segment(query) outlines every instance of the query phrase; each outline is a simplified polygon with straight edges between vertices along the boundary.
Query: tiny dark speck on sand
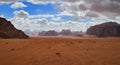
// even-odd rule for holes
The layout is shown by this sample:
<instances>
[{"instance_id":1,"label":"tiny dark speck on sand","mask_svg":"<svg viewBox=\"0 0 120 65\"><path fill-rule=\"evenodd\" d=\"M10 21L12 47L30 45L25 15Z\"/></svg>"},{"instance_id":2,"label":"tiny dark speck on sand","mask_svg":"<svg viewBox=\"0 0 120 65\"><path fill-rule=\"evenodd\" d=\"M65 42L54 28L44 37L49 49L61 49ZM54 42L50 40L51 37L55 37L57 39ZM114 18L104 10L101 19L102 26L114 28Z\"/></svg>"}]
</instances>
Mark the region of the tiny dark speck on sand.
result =
<instances>
[{"instance_id":1,"label":"tiny dark speck on sand","mask_svg":"<svg viewBox=\"0 0 120 65\"><path fill-rule=\"evenodd\" d=\"M4 43L7 44L9 43Z\"/></svg>"},{"instance_id":2,"label":"tiny dark speck on sand","mask_svg":"<svg viewBox=\"0 0 120 65\"><path fill-rule=\"evenodd\" d=\"M56 55L61 56L60 53L57 52Z\"/></svg>"},{"instance_id":3,"label":"tiny dark speck on sand","mask_svg":"<svg viewBox=\"0 0 120 65\"><path fill-rule=\"evenodd\" d=\"M11 49L11 51L14 51L16 49Z\"/></svg>"}]
</instances>

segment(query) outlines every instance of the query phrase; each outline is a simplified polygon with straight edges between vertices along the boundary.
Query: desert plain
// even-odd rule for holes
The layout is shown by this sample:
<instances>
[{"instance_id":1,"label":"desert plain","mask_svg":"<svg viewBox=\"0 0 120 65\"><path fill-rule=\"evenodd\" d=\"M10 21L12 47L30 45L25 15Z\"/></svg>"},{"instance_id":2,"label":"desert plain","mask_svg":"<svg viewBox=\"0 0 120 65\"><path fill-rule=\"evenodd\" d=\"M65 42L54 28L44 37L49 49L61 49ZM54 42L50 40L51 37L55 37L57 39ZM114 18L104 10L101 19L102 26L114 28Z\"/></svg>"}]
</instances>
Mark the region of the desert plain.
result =
<instances>
[{"instance_id":1,"label":"desert plain","mask_svg":"<svg viewBox=\"0 0 120 65\"><path fill-rule=\"evenodd\" d=\"M48 37L40 37L42 38L38 38L22 39L0 39L0 65L120 65L120 38L72 38Z\"/></svg>"}]
</instances>

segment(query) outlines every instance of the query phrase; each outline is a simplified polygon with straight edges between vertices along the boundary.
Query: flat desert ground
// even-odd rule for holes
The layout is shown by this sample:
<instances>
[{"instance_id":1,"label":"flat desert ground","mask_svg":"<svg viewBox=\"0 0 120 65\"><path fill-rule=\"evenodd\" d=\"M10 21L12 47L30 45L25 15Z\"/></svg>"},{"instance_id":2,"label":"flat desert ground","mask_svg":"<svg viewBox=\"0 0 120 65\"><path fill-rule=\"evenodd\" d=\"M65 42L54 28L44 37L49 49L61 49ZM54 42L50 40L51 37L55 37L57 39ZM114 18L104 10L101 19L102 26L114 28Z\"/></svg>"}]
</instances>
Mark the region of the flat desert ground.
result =
<instances>
[{"instance_id":1,"label":"flat desert ground","mask_svg":"<svg viewBox=\"0 0 120 65\"><path fill-rule=\"evenodd\" d=\"M58 38L54 37L50 38L49 37L47 38L39 38L21 39L0 39L0 65L120 65L120 38L95 38L85 39L83 38L79 39L75 38L76 39L70 38Z\"/></svg>"}]
</instances>

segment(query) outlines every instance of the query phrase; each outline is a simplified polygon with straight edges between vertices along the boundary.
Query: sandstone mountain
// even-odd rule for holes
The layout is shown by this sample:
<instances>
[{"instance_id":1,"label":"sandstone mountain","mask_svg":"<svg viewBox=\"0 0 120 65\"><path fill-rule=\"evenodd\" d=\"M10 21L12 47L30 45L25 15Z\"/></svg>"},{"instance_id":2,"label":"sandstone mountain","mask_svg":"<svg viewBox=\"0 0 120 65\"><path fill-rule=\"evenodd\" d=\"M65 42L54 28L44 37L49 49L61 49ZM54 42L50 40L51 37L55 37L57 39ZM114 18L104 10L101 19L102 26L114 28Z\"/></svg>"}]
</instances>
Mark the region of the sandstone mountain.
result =
<instances>
[{"instance_id":1,"label":"sandstone mountain","mask_svg":"<svg viewBox=\"0 0 120 65\"><path fill-rule=\"evenodd\" d=\"M71 30L67 29L63 29L60 33L60 35L63 35L68 36L72 35L72 34Z\"/></svg>"},{"instance_id":2,"label":"sandstone mountain","mask_svg":"<svg viewBox=\"0 0 120 65\"><path fill-rule=\"evenodd\" d=\"M45 31L39 32L39 34L37 35L42 36L57 36L59 34L57 32L53 30L48 30L50 31Z\"/></svg>"},{"instance_id":3,"label":"sandstone mountain","mask_svg":"<svg viewBox=\"0 0 120 65\"><path fill-rule=\"evenodd\" d=\"M8 21L4 18L1 18L0 16L0 38L29 38L29 36L28 36L22 31L17 29L12 25L10 21Z\"/></svg>"},{"instance_id":4,"label":"sandstone mountain","mask_svg":"<svg viewBox=\"0 0 120 65\"><path fill-rule=\"evenodd\" d=\"M120 24L119 24L115 22L107 22L102 24L101 24L93 26L92 26L87 30L86 34L92 35L96 35L98 37L120 37Z\"/></svg>"},{"instance_id":5,"label":"sandstone mountain","mask_svg":"<svg viewBox=\"0 0 120 65\"><path fill-rule=\"evenodd\" d=\"M38 33L40 34L37 35L42 36L69 36L82 37L84 34L84 32L80 31L72 31L68 29L64 29L60 32L56 32L55 30L43 31Z\"/></svg>"}]
</instances>

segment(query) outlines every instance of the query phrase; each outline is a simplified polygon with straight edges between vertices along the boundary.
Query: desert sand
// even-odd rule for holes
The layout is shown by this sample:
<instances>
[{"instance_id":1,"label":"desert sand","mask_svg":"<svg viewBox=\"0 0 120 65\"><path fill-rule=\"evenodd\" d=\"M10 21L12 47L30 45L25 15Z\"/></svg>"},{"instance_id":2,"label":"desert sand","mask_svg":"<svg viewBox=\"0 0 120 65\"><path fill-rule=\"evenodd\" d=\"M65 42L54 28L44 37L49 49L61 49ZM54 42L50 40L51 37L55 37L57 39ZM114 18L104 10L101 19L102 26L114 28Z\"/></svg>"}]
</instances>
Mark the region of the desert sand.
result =
<instances>
[{"instance_id":1,"label":"desert sand","mask_svg":"<svg viewBox=\"0 0 120 65\"><path fill-rule=\"evenodd\" d=\"M100 38L84 39L80 39L74 38L76 39L70 38L58 38L54 37L50 38L49 37L45 38L46 37L42 38L38 38L22 39L0 39L0 65L120 65L120 38Z\"/></svg>"}]
</instances>

